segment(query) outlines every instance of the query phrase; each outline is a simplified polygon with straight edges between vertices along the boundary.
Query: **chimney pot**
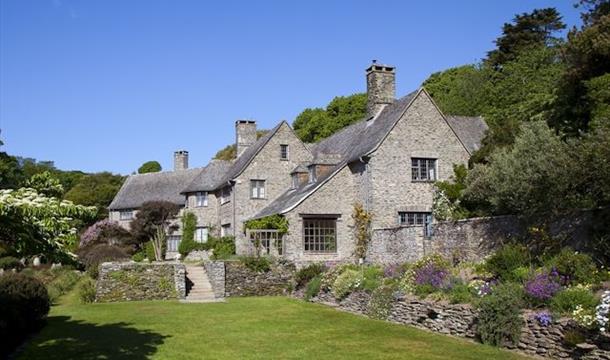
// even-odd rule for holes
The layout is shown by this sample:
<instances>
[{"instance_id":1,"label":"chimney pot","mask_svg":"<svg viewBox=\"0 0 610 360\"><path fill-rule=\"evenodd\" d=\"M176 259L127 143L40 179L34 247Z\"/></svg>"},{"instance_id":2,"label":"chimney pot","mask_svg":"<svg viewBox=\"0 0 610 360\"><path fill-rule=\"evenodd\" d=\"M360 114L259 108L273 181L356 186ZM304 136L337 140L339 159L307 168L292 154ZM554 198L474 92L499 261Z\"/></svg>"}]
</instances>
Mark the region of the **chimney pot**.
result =
<instances>
[{"instance_id":1,"label":"chimney pot","mask_svg":"<svg viewBox=\"0 0 610 360\"><path fill-rule=\"evenodd\" d=\"M174 152L174 171L179 171L188 169L188 151L184 150L179 150Z\"/></svg>"}]
</instances>

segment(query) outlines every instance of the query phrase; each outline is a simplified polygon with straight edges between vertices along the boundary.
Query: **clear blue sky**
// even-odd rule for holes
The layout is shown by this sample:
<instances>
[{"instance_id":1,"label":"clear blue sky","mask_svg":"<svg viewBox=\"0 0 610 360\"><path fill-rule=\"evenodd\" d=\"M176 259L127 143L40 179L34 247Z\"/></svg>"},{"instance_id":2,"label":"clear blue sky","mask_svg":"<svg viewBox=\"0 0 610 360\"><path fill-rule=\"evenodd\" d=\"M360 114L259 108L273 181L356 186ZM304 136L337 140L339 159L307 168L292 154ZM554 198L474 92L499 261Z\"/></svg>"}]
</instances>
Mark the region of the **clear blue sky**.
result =
<instances>
[{"instance_id":1,"label":"clear blue sky","mask_svg":"<svg viewBox=\"0 0 610 360\"><path fill-rule=\"evenodd\" d=\"M218 149L234 141L234 120L242 118L256 119L260 128L270 128L283 118L291 122L304 108L324 106L335 96L365 91L364 70L373 58L397 66L397 94L401 96L416 88L433 72L479 60L491 49L503 23L511 20L514 14L550 6L558 8L569 26L580 23L578 10L573 8L573 1L382 1L281 1L93 0L0 0L0 128L5 151L15 155L53 161L61 169L78 169L91 172L107 170L123 174L130 173L146 160L158 160L166 170L172 168L173 150L189 149L191 166L204 166Z\"/></svg>"}]
</instances>

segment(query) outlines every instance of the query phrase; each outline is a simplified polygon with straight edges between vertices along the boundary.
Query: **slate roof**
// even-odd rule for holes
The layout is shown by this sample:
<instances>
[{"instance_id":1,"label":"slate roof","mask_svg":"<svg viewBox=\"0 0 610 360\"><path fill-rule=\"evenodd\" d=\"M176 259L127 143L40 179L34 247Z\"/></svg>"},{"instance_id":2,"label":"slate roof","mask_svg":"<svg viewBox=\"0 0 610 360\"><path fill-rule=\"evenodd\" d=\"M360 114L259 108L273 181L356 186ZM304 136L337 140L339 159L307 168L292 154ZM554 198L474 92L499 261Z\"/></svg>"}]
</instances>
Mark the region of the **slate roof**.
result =
<instances>
[{"instance_id":1,"label":"slate roof","mask_svg":"<svg viewBox=\"0 0 610 360\"><path fill-rule=\"evenodd\" d=\"M336 173L346 165L370 154L375 151L389 133L421 89L407 95L387 106L374 118L364 119L345 128L320 142L311 148L314 158L313 163L322 163L338 155L340 159L334 163L338 165L325 176L319 179L314 183L306 184L296 189L288 190L252 218L259 218L289 211L295 206L321 186ZM470 154L480 146L480 142L487 127L482 118L458 117L452 117L446 120Z\"/></svg>"},{"instance_id":2,"label":"slate roof","mask_svg":"<svg viewBox=\"0 0 610 360\"><path fill-rule=\"evenodd\" d=\"M224 178L228 169L230 168L232 163L230 161L218 160L212 160L187 186L182 189L181 194L202 191L210 191L214 190L220 186L220 183Z\"/></svg>"},{"instance_id":3,"label":"slate roof","mask_svg":"<svg viewBox=\"0 0 610 360\"><path fill-rule=\"evenodd\" d=\"M450 126L471 154L480 148L482 138L483 138L488 127L483 118L479 116L475 117L457 116L447 115L446 118Z\"/></svg>"},{"instance_id":4,"label":"slate roof","mask_svg":"<svg viewBox=\"0 0 610 360\"><path fill-rule=\"evenodd\" d=\"M275 134L284 123L287 123L283 121L276 126L259 139L252 145L247 148L235 161L226 172L224 176L220 181L218 185L224 184L232 180L241 174L259 152Z\"/></svg>"},{"instance_id":5,"label":"slate roof","mask_svg":"<svg viewBox=\"0 0 610 360\"><path fill-rule=\"evenodd\" d=\"M113 210L137 208L147 201L168 201L178 205L183 205L185 201L185 197L179 193L183 186L192 182L194 178L202 172L203 168L194 168L184 170L176 171L152 173L132 175L128 177L107 209Z\"/></svg>"}]
</instances>

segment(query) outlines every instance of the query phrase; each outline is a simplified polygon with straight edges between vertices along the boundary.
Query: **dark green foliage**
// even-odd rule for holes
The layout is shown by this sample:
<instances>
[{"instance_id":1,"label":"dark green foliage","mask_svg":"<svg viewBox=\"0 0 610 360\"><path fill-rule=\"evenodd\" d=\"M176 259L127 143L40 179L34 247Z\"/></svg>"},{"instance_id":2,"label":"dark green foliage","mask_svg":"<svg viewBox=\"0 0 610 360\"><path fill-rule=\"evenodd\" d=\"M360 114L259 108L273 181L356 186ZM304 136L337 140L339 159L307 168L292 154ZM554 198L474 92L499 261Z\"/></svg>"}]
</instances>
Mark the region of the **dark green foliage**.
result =
<instances>
[{"instance_id":1,"label":"dark green foliage","mask_svg":"<svg viewBox=\"0 0 610 360\"><path fill-rule=\"evenodd\" d=\"M531 258L528 249L522 245L514 244L509 244L504 246L493 254L492 256L488 258L485 264L485 269L504 281L515 281L516 279L515 269L522 267L528 267L531 262Z\"/></svg>"},{"instance_id":2,"label":"dark green foliage","mask_svg":"<svg viewBox=\"0 0 610 360\"><path fill-rule=\"evenodd\" d=\"M580 305L586 310L594 309L598 303L598 300L592 292L584 288L573 287L573 288L564 289L556 294L551 300L550 307L553 312L563 315L572 315L572 312Z\"/></svg>"},{"instance_id":3,"label":"dark green foliage","mask_svg":"<svg viewBox=\"0 0 610 360\"><path fill-rule=\"evenodd\" d=\"M131 259L136 262L142 262L146 257L146 253L145 249L143 249L139 251L132 255Z\"/></svg>"},{"instance_id":4,"label":"dark green foliage","mask_svg":"<svg viewBox=\"0 0 610 360\"><path fill-rule=\"evenodd\" d=\"M2 340L2 346L0 346L0 357L5 358L13 348L21 343L29 333L37 330L42 326L50 308L50 303L46 288L38 279L18 273L9 273L0 276L0 337Z\"/></svg>"},{"instance_id":5,"label":"dark green foliage","mask_svg":"<svg viewBox=\"0 0 610 360\"><path fill-rule=\"evenodd\" d=\"M20 260L16 258L11 256L6 256L8 257L4 257L0 258L0 269L7 270L12 269L21 270L24 266L20 261Z\"/></svg>"},{"instance_id":6,"label":"dark green foliage","mask_svg":"<svg viewBox=\"0 0 610 360\"><path fill-rule=\"evenodd\" d=\"M552 44L558 40L553 34L565 28L565 24L561 20L561 16L555 8L546 8L544 9L536 9L529 13L520 14L515 16L512 23L505 23L502 30L502 35L495 40L498 49L490 51L486 60L492 66L497 67L509 61L513 60L521 54L531 48Z\"/></svg>"},{"instance_id":7,"label":"dark green foliage","mask_svg":"<svg viewBox=\"0 0 610 360\"><path fill-rule=\"evenodd\" d=\"M396 290L396 286L386 285L381 285L372 292L371 297L368 304L367 311L368 315L373 318L382 320L386 320L390 314L392 306L395 301L394 294Z\"/></svg>"},{"instance_id":8,"label":"dark green foliage","mask_svg":"<svg viewBox=\"0 0 610 360\"><path fill-rule=\"evenodd\" d=\"M316 275L318 276L313 277L307 284L304 297L305 300L308 301L312 298L317 296L319 294L321 286L321 275Z\"/></svg>"},{"instance_id":9,"label":"dark green foliage","mask_svg":"<svg viewBox=\"0 0 610 360\"><path fill-rule=\"evenodd\" d=\"M520 337L523 320L521 316L521 310L523 306L523 289L516 284L510 283L497 285L493 290L492 293L480 299L478 306L479 314L479 320L477 328L477 332L483 343L497 346L516 345Z\"/></svg>"},{"instance_id":10,"label":"dark green foliage","mask_svg":"<svg viewBox=\"0 0 610 360\"><path fill-rule=\"evenodd\" d=\"M363 274L363 281L361 287L364 290L370 293L380 286L383 278L384 272L383 268L375 265L369 266L363 266L361 270Z\"/></svg>"},{"instance_id":11,"label":"dark green foliage","mask_svg":"<svg viewBox=\"0 0 610 360\"><path fill-rule=\"evenodd\" d=\"M78 256L79 261L84 265L87 271L93 278L97 278L98 267L102 262L115 261L128 260L129 256L122 248L115 246L103 244L99 244L81 249L79 249Z\"/></svg>"},{"instance_id":12,"label":"dark green foliage","mask_svg":"<svg viewBox=\"0 0 610 360\"><path fill-rule=\"evenodd\" d=\"M244 225L245 229L273 229L278 230L280 235L286 234L288 231L288 227L289 225L287 220L283 215L275 214L258 219L250 220L246 221Z\"/></svg>"},{"instance_id":13,"label":"dark green foliage","mask_svg":"<svg viewBox=\"0 0 610 360\"><path fill-rule=\"evenodd\" d=\"M487 74L475 65L464 65L432 74L422 85L435 101L443 113L447 115L477 116L484 114L486 105L487 95L485 89L488 84L488 79Z\"/></svg>"},{"instance_id":14,"label":"dark green foliage","mask_svg":"<svg viewBox=\"0 0 610 360\"><path fill-rule=\"evenodd\" d=\"M185 212L182 218L182 238L179 245L178 250L180 254L184 257L188 255L192 251L198 248L199 244L195 242L194 237L196 229L197 223L197 219L195 214L191 212Z\"/></svg>"},{"instance_id":15,"label":"dark green foliage","mask_svg":"<svg viewBox=\"0 0 610 360\"><path fill-rule=\"evenodd\" d=\"M311 279L323 273L326 269L325 265L320 263L312 263L298 270L294 276L297 288L301 287L308 283Z\"/></svg>"},{"instance_id":16,"label":"dark green foliage","mask_svg":"<svg viewBox=\"0 0 610 360\"><path fill-rule=\"evenodd\" d=\"M141 244L152 239L155 235L159 226L169 231L169 221L178 214L180 208L176 204L166 201L150 201L143 204L130 224L130 228L133 235Z\"/></svg>"},{"instance_id":17,"label":"dark green foliage","mask_svg":"<svg viewBox=\"0 0 610 360\"><path fill-rule=\"evenodd\" d=\"M231 236L227 236L223 237L209 237L206 243L197 244L197 247L194 249L208 250L212 250L212 258L218 260L223 259L227 259L234 255L235 255L235 238Z\"/></svg>"},{"instance_id":18,"label":"dark green foliage","mask_svg":"<svg viewBox=\"0 0 610 360\"><path fill-rule=\"evenodd\" d=\"M95 283L91 278L84 278L78 285L78 294L80 302L84 304L94 302L96 294Z\"/></svg>"},{"instance_id":19,"label":"dark green foliage","mask_svg":"<svg viewBox=\"0 0 610 360\"><path fill-rule=\"evenodd\" d=\"M147 241L149 242L146 242L144 247L145 249L146 257L149 261L153 261L155 260L155 256L154 247L151 241Z\"/></svg>"},{"instance_id":20,"label":"dark green foliage","mask_svg":"<svg viewBox=\"0 0 610 360\"><path fill-rule=\"evenodd\" d=\"M586 342L587 338L580 329L569 329L564 332L564 336L563 340L564 344L565 344L570 347L576 347L576 345L581 344Z\"/></svg>"},{"instance_id":21,"label":"dark green foliage","mask_svg":"<svg viewBox=\"0 0 610 360\"><path fill-rule=\"evenodd\" d=\"M298 115L293 123L293 127L296 133L301 140L307 143L317 142L333 134L339 130L356 122L363 119L366 113L366 106L367 98L366 94L354 94L354 95L343 97L335 97L328 105L325 109L318 108L310 109L306 109Z\"/></svg>"},{"instance_id":22,"label":"dark green foliage","mask_svg":"<svg viewBox=\"0 0 610 360\"><path fill-rule=\"evenodd\" d=\"M256 272L268 272L271 268L271 262L267 257L241 256L240 261L249 269Z\"/></svg>"},{"instance_id":23,"label":"dark green foliage","mask_svg":"<svg viewBox=\"0 0 610 360\"><path fill-rule=\"evenodd\" d=\"M229 161L233 160L237 157L236 153L237 149L235 144L230 144L225 147L217 152L214 157L214 159L219 160L224 160ZM258 139L263 136L269 131L267 130L257 130L257 139Z\"/></svg>"},{"instance_id":24,"label":"dark green foliage","mask_svg":"<svg viewBox=\"0 0 610 360\"><path fill-rule=\"evenodd\" d=\"M161 172L162 168L159 162L155 161L150 161L143 163L138 169L138 174L152 173L157 172Z\"/></svg>"},{"instance_id":25,"label":"dark green foliage","mask_svg":"<svg viewBox=\"0 0 610 360\"><path fill-rule=\"evenodd\" d=\"M549 268L553 268L557 270L559 274L564 276L569 283L575 284L597 283L596 274L598 273L597 268L591 257L587 254L576 252L569 248L565 248L544 263Z\"/></svg>"},{"instance_id":26,"label":"dark green foliage","mask_svg":"<svg viewBox=\"0 0 610 360\"><path fill-rule=\"evenodd\" d=\"M24 178L23 172L16 157L10 155L5 152L0 152L0 188L5 189L12 188L16 188L20 185Z\"/></svg>"},{"instance_id":27,"label":"dark green foliage","mask_svg":"<svg viewBox=\"0 0 610 360\"><path fill-rule=\"evenodd\" d=\"M102 172L84 176L64 195L64 199L69 200L77 204L91 206L96 206L98 209L98 219L107 218L107 207L111 202L120 188L126 178L120 175L115 175L109 172Z\"/></svg>"}]
</instances>

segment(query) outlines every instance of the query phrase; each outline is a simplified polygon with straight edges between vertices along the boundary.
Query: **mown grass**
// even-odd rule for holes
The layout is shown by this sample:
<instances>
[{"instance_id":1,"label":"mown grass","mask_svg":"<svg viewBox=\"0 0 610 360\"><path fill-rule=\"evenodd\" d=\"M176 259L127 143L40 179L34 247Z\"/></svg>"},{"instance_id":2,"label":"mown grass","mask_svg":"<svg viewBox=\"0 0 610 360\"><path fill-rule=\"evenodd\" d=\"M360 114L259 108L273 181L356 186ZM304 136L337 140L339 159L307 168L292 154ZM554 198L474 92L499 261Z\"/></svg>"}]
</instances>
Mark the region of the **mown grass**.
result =
<instances>
[{"instance_id":1,"label":"mown grass","mask_svg":"<svg viewBox=\"0 0 610 360\"><path fill-rule=\"evenodd\" d=\"M68 294L58 305L52 308L47 326L28 343L19 355L20 359L273 359L515 359L525 358L516 354L454 338L340 312L324 306L281 297L231 298L226 303L188 304L173 302L134 302L81 305L74 294Z\"/></svg>"}]
</instances>

